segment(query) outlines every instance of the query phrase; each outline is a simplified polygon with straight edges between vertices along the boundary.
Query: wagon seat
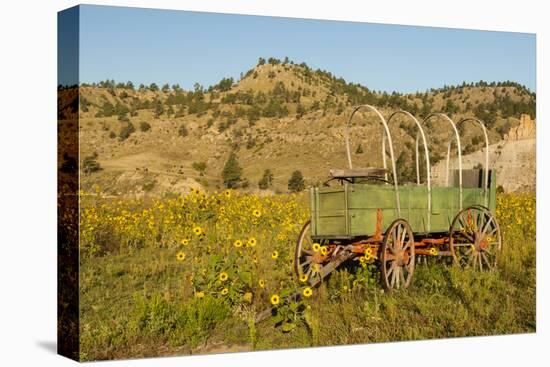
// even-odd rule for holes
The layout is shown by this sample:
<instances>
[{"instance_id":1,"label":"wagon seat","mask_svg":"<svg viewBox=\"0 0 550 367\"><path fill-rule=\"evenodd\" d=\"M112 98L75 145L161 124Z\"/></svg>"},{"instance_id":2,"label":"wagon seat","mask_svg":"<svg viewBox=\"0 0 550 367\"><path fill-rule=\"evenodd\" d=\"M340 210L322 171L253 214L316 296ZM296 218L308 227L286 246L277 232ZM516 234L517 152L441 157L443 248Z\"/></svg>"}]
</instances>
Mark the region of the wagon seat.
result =
<instances>
[{"instance_id":1,"label":"wagon seat","mask_svg":"<svg viewBox=\"0 0 550 367\"><path fill-rule=\"evenodd\" d=\"M368 168L357 168L335 169L331 169L329 172L330 180L346 181L352 183L363 180L370 179L385 181L385 177L387 170L383 168L366 167Z\"/></svg>"}]
</instances>

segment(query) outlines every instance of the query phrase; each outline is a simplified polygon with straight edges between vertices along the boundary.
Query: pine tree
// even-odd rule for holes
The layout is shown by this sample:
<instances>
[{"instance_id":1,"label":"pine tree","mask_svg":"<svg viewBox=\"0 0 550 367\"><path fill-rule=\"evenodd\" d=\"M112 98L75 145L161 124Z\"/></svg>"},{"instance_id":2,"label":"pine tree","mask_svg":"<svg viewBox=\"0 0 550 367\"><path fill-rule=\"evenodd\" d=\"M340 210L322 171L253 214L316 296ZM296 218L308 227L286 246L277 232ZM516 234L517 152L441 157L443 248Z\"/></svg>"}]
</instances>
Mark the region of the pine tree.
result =
<instances>
[{"instance_id":1,"label":"pine tree","mask_svg":"<svg viewBox=\"0 0 550 367\"><path fill-rule=\"evenodd\" d=\"M242 169L238 163L236 153L232 152L229 157L225 164L222 172L222 176L224 184L227 188L236 188L241 180Z\"/></svg>"},{"instance_id":2,"label":"pine tree","mask_svg":"<svg viewBox=\"0 0 550 367\"><path fill-rule=\"evenodd\" d=\"M264 172L262 177L258 183L258 187L263 190L267 189L268 188L272 185L273 179L273 174L270 169L266 169Z\"/></svg>"},{"instance_id":3,"label":"pine tree","mask_svg":"<svg viewBox=\"0 0 550 367\"><path fill-rule=\"evenodd\" d=\"M291 192L297 192L301 191L305 188L305 184L304 179L302 173L298 170L297 170L292 173L290 180L288 182L288 190Z\"/></svg>"}]
</instances>

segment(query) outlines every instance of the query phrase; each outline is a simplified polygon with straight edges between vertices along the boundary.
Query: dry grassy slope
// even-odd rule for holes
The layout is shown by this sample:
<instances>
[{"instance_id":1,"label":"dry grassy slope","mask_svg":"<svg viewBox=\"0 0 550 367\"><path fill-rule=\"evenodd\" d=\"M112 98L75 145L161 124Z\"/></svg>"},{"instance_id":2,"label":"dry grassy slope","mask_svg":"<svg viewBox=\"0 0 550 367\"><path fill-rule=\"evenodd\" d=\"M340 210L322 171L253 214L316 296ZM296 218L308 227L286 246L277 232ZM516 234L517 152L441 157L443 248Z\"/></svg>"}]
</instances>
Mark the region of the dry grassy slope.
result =
<instances>
[{"instance_id":1,"label":"dry grassy slope","mask_svg":"<svg viewBox=\"0 0 550 367\"><path fill-rule=\"evenodd\" d=\"M212 127L207 127L208 120L212 119L212 110L201 116L194 114L176 118L164 115L155 119L152 110L138 110L137 115L130 118L137 131L124 141L109 136L112 131L118 135L122 124L116 117L94 117L105 100L115 104L120 103L130 107L132 97L165 101L170 93L162 92L124 90L129 96L121 99L122 90L117 89L114 97L106 88L82 87L81 94L90 104L88 112L81 112L81 157L97 152L103 171L83 176L84 188L90 190L95 183L109 194L144 194L144 188L151 189L151 194L160 194L167 191L186 191L191 186L206 186L212 190L222 188L221 171L234 143L239 145L237 153L244 177L250 181L250 189L255 189L264 169L271 168L275 177L273 190L285 191L291 172L297 169L302 171L309 185L326 179L329 168L346 166L343 130L351 106L347 104L343 113L337 114L336 109L311 111L310 107L315 100L322 102L330 93L330 79L315 74L309 79L305 78L302 67L294 65L261 65L232 87L228 94L239 91L270 92L278 81L282 81L287 90L294 91L306 88L312 92L309 96L302 96L300 102L309 111L301 118L295 118L296 104L286 104L291 114L283 118L262 118L251 128L244 117L221 134L217 129L218 117ZM357 117L358 127L353 130L353 151L360 141L365 153L354 156L356 166L381 166L380 148L381 130L371 114ZM462 108L468 101L473 104L492 101L494 87L468 87L459 92L430 94L435 111L441 109L446 98L451 98ZM430 133L432 151L442 154L449 131L445 125L435 124ZM414 142L400 126L400 120L391 127L397 156L405 147L405 142ZM206 174L202 177L192 168L192 162L207 162ZM205 101L219 102L226 93L222 91L214 100L211 93L205 93ZM151 124L151 132L141 132L138 125L142 120ZM189 132L187 137L178 136L178 128L183 123ZM513 99L527 98L516 93L514 88L505 88ZM235 111L235 105L220 105L220 111ZM465 141L478 133L474 129L466 129ZM347 95L337 95L336 102L347 103ZM250 149L245 148L249 139L256 140L256 145ZM501 139L497 133L490 132L492 143ZM409 101L421 101L414 95L409 95ZM391 111L383 107L382 112L387 116Z\"/></svg>"}]
</instances>

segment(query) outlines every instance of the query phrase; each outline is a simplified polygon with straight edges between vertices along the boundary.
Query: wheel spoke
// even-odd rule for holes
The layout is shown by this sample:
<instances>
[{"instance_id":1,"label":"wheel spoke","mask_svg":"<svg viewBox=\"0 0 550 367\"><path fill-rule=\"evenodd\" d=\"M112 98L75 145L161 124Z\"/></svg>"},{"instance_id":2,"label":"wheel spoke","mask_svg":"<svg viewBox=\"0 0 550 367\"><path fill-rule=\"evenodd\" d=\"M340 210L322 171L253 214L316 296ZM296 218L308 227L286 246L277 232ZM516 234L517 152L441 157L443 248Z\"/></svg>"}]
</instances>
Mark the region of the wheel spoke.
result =
<instances>
[{"instance_id":1,"label":"wheel spoke","mask_svg":"<svg viewBox=\"0 0 550 367\"><path fill-rule=\"evenodd\" d=\"M405 281L405 274L403 274L403 269L404 271L403 267L399 273L399 275L401 279L401 283L403 283L403 287L404 286L406 282Z\"/></svg>"},{"instance_id":2,"label":"wheel spoke","mask_svg":"<svg viewBox=\"0 0 550 367\"><path fill-rule=\"evenodd\" d=\"M481 253L482 256L489 269L492 269L493 267L492 263L489 260L485 254L486 253Z\"/></svg>"},{"instance_id":3,"label":"wheel spoke","mask_svg":"<svg viewBox=\"0 0 550 367\"><path fill-rule=\"evenodd\" d=\"M493 221L493 217L491 216L488 221L487 221L483 227L483 228L481 232L482 237L483 236L489 228Z\"/></svg>"}]
</instances>

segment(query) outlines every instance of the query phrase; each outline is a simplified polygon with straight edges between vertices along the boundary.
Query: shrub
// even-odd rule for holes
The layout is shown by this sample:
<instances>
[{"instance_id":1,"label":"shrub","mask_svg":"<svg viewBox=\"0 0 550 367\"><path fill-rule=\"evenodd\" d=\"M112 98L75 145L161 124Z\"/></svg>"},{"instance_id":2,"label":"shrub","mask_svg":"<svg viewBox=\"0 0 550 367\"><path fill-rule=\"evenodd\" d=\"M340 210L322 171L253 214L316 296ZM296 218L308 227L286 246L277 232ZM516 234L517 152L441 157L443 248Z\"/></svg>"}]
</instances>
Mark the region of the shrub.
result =
<instances>
[{"instance_id":1,"label":"shrub","mask_svg":"<svg viewBox=\"0 0 550 367\"><path fill-rule=\"evenodd\" d=\"M97 161L98 156L97 152L94 152L93 154L84 158L83 163L83 171L85 174L89 174L95 172L96 172L102 169L100 165Z\"/></svg>"},{"instance_id":2,"label":"shrub","mask_svg":"<svg viewBox=\"0 0 550 367\"><path fill-rule=\"evenodd\" d=\"M155 186L156 185L156 181L152 180L145 183L144 183L142 187L144 191L148 192L152 190Z\"/></svg>"},{"instance_id":3,"label":"shrub","mask_svg":"<svg viewBox=\"0 0 550 367\"><path fill-rule=\"evenodd\" d=\"M267 189L268 188L272 185L273 179L273 174L270 169L266 169L264 172L262 177L258 183L258 187L263 190Z\"/></svg>"},{"instance_id":4,"label":"shrub","mask_svg":"<svg viewBox=\"0 0 550 367\"><path fill-rule=\"evenodd\" d=\"M305 182L302 173L298 170L297 170L292 173L291 177L288 182L288 190L291 192L297 192L301 191L306 188L305 187Z\"/></svg>"},{"instance_id":5,"label":"shrub","mask_svg":"<svg viewBox=\"0 0 550 367\"><path fill-rule=\"evenodd\" d=\"M178 129L178 135L182 137L184 137L188 136L188 131L184 124L181 124Z\"/></svg>"},{"instance_id":6,"label":"shrub","mask_svg":"<svg viewBox=\"0 0 550 367\"><path fill-rule=\"evenodd\" d=\"M148 122L142 121L141 123L140 121L140 126L139 126L141 131L144 132L150 131L151 127L151 126Z\"/></svg>"},{"instance_id":7,"label":"shrub","mask_svg":"<svg viewBox=\"0 0 550 367\"><path fill-rule=\"evenodd\" d=\"M207 167L207 166L206 162L193 162L192 165L193 169L194 169L198 172L200 176L204 176L205 171Z\"/></svg>"},{"instance_id":8,"label":"shrub","mask_svg":"<svg viewBox=\"0 0 550 367\"><path fill-rule=\"evenodd\" d=\"M119 136L120 141L123 141L127 139L131 136L131 134L135 132L135 128L133 124L130 122L126 122L124 126L121 129Z\"/></svg>"}]
</instances>

